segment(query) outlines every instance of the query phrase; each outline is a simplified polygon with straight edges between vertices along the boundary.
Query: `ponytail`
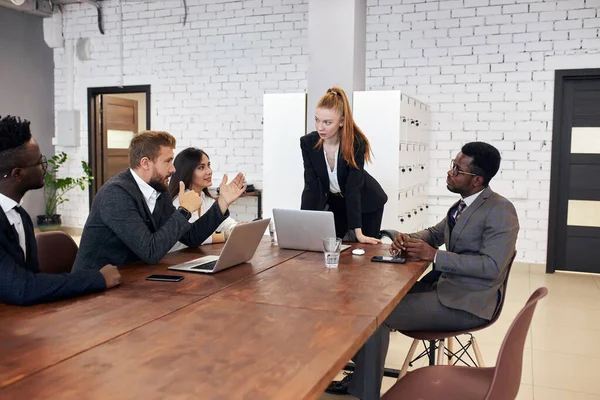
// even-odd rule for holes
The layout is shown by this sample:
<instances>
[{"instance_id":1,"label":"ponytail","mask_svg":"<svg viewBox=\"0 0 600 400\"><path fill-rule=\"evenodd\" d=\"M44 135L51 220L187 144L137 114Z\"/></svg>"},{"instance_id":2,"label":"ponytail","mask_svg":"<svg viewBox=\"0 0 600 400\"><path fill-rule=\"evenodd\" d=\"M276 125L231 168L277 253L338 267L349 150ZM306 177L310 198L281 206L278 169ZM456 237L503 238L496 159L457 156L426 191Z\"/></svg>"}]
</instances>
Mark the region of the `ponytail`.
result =
<instances>
[{"instance_id":1,"label":"ponytail","mask_svg":"<svg viewBox=\"0 0 600 400\"><path fill-rule=\"evenodd\" d=\"M343 125L340 129L341 152L344 159L351 166L358 169L354 154L355 141L358 140L364 147L364 162L371 162L371 157L372 151L369 142L367 138L354 121L346 94L340 87L331 87L326 93L318 102L317 107L326 109L333 110L343 117ZM324 140L320 138L315 148L321 148Z\"/></svg>"}]
</instances>

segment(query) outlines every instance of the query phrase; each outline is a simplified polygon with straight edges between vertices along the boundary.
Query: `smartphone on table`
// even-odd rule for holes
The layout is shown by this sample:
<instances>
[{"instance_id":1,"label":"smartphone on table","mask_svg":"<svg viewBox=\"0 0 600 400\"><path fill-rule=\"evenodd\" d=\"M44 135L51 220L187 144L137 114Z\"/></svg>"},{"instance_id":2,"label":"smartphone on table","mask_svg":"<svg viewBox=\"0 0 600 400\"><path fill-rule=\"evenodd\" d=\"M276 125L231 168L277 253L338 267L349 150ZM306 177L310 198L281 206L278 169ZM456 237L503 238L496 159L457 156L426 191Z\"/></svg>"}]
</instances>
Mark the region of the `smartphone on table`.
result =
<instances>
[{"instance_id":1,"label":"smartphone on table","mask_svg":"<svg viewBox=\"0 0 600 400\"><path fill-rule=\"evenodd\" d=\"M381 256L373 256L371 259L372 262L376 262L395 263L402 264L406 263L406 258L402 257Z\"/></svg>"},{"instance_id":2,"label":"smartphone on table","mask_svg":"<svg viewBox=\"0 0 600 400\"><path fill-rule=\"evenodd\" d=\"M146 278L146 280L152 281L173 282L178 282L184 279L184 276L176 275L151 275Z\"/></svg>"}]
</instances>

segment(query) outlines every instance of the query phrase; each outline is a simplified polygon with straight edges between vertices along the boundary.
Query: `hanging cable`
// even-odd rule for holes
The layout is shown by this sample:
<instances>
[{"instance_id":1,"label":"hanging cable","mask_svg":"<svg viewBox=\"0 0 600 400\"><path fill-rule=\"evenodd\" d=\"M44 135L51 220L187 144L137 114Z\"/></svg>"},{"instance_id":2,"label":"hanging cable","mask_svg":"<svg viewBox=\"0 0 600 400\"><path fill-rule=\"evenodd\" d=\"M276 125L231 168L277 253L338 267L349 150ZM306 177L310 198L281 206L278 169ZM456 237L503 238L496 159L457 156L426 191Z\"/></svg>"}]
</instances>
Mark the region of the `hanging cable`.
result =
<instances>
[{"instance_id":1,"label":"hanging cable","mask_svg":"<svg viewBox=\"0 0 600 400\"><path fill-rule=\"evenodd\" d=\"M123 39L124 35L123 28L123 13L122 0L119 0L119 46L120 68L120 82L119 87L124 87L124 48Z\"/></svg>"},{"instance_id":2,"label":"hanging cable","mask_svg":"<svg viewBox=\"0 0 600 400\"><path fill-rule=\"evenodd\" d=\"M101 8L101 6L99 2L95 0L81 0L81 2L89 4L97 8L97 18L98 28L101 34L104 35L103 20Z\"/></svg>"}]
</instances>

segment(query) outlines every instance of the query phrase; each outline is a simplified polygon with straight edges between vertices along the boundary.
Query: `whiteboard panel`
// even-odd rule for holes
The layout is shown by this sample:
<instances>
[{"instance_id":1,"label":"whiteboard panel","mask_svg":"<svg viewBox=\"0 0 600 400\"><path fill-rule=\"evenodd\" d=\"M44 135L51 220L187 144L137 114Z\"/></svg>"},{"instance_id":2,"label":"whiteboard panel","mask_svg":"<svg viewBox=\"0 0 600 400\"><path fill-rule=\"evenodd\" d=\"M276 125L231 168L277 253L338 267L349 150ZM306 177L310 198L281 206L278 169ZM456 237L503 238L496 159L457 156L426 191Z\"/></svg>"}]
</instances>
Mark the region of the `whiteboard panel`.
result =
<instances>
[{"instance_id":1,"label":"whiteboard panel","mask_svg":"<svg viewBox=\"0 0 600 400\"><path fill-rule=\"evenodd\" d=\"M399 168L399 150L401 125L401 91L366 91L362 92L354 92L353 106L354 120L370 141L373 152L373 161L364 168L381 184L389 199L384 208L384 214L382 224L382 229L396 229L398 218L398 204L395 200L398 192Z\"/></svg>"},{"instance_id":2,"label":"whiteboard panel","mask_svg":"<svg viewBox=\"0 0 600 400\"><path fill-rule=\"evenodd\" d=\"M288 93L284 94L264 94L263 103L263 191L263 218L272 217L272 208L278 208L299 209L301 204L301 196L304 185L303 170L303 163L300 146L300 137L306 134L306 93Z\"/></svg>"}]
</instances>

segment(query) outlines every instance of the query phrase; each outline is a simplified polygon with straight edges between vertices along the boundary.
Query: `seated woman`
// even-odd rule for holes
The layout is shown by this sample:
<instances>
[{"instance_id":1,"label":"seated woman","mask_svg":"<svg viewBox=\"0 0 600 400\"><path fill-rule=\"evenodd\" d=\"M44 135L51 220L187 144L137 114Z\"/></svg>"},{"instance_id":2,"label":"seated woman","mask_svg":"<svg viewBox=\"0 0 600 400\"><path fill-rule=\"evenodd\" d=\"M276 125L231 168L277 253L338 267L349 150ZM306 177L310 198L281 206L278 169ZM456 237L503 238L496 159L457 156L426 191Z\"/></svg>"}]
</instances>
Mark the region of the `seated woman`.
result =
<instances>
[{"instance_id":1,"label":"seated woman","mask_svg":"<svg viewBox=\"0 0 600 400\"><path fill-rule=\"evenodd\" d=\"M186 190L193 190L202 196L202 204L200 209L193 212L189 222L194 222L210 208L215 201L207 189L212 185L212 171L208 155L202 150L195 148L187 148L178 154L174 161L174 166L176 171L171 177L169 184L169 192L173 199L173 204L176 208L179 207L179 199L177 198L179 191L179 181L184 182ZM233 218L229 217L216 229L216 231L201 244L221 243L226 241L230 233L237 223ZM183 243L177 242L170 251L180 250L187 247Z\"/></svg>"}]
</instances>

